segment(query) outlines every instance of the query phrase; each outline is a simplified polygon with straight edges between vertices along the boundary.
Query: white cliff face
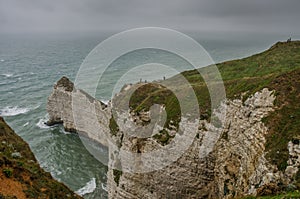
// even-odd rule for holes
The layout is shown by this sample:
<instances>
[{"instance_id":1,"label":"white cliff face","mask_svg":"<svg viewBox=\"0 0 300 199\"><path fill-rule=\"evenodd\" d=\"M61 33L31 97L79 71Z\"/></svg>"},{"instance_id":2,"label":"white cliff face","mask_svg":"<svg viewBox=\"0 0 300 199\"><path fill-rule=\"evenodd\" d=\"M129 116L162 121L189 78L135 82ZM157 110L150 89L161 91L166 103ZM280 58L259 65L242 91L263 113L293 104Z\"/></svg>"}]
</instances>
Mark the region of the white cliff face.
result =
<instances>
[{"instance_id":1,"label":"white cliff face","mask_svg":"<svg viewBox=\"0 0 300 199\"><path fill-rule=\"evenodd\" d=\"M265 184L259 184L260 181L267 183L264 179L264 174L271 171L264 157L265 134L269 131L260 120L273 110L273 102L275 98L270 90L264 89L247 99L244 103L240 100L228 101L222 104L219 110L215 110L216 114L223 123L218 127L213 125L205 120L200 121L199 137L195 138L193 143L185 153L176 161L161 170L143 174L123 173L120 178L118 186L114 181L113 171L108 173L109 194L110 198L132 198L132 193L137 198L174 198L178 197L185 198L228 198L245 195L252 191L255 195L255 189ZM142 144L142 148L152 148L148 145L153 145L153 148L157 148L156 143L149 139ZM127 143L124 148L127 146L126 150L131 150L128 146L132 146L137 142L128 144L128 140L125 137L122 142Z\"/></svg>"},{"instance_id":2,"label":"white cliff face","mask_svg":"<svg viewBox=\"0 0 300 199\"><path fill-rule=\"evenodd\" d=\"M58 83L54 85L54 88L50 96L48 97L47 110L49 116L48 125L52 125L58 123L63 123L66 130L71 131L75 131L74 121L73 117L72 106L72 91L74 90L74 86L72 82L70 82L67 78L63 77Z\"/></svg>"},{"instance_id":3,"label":"white cliff face","mask_svg":"<svg viewBox=\"0 0 300 199\"><path fill-rule=\"evenodd\" d=\"M111 116L109 107L105 105L101 102L94 99L90 96L84 92L75 88L70 80L63 76L57 83L54 87L53 91L49 97L47 105L47 110L49 117L48 125L52 125L58 123L62 123L66 131L77 132L81 135L86 136L102 144L103 145L107 146L107 136L110 132L109 125L109 120Z\"/></svg>"},{"instance_id":4,"label":"white cliff face","mask_svg":"<svg viewBox=\"0 0 300 199\"><path fill-rule=\"evenodd\" d=\"M289 156L288 165L285 171L286 175L290 178L294 177L298 171L300 166L300 138L294 138L294 140L289 142L288 144Z\"/></svg>"},{"instance_id":5,"label":"white cliff face","mask_svg":"<svg viewBox=\"0 0 300 199\"><path fill-rule=\"evenodd\" d=\"M215 146L214 151L216 155L215 176L215 182L217 183L218 191L218 197L230 198L236 196L242 196L252 191L253 188L264 185L259 183L266 173L270 171L264 158L265 146L265 136L268 132L267 128L261 121L261 119L268 115L269 112L273 110L273 102L275 98L270 90L264 89L247 99L244 103L240 100L227 101L227 109L226 118L221 138Z\"/></svg>"},{"instance_id":6,"label":"white cliff face","mask_svg":"<svg viewBox=\"0 0 300 199\"><path fill-rule=\"evenodd\" d=\"M170 164L162 169L144 173L117 172L113 164L120 164L118 152L122 150L137 153L146 153L163 147L153 138L140 138L132 137L121 131L111 134L109 126L111 115L110 106L105 106L100 102L93 99L81 91L66 85L67 80L56 84L48 101L47 110L50 117L49 124L62 122L66 130L72 130L85 134L89 137L109 147L110 160L107 185L109 198L152 198L228 198L244 196L249 194L254 195L258 193L266 186L280 182L289 184L297 172L300 164L300 149L299 141L291 141L288 146L290 157L287 168L285 172L278 171L276 166L270 164L265 158L265 136L268 132L268 129L261 120L272 111L275 98L272 91L265 89L252 95L244 102L239 99L226 101L215 111L216 115L222 122L219 126L215 126L205 120L201 120L199 129L192 143L180 157ZM106 136L118 145L112 147L102 140ZM77 109L72 108L75 104ZM145 113L147 119L149 114Z\"/></svg>"}]
</instances>

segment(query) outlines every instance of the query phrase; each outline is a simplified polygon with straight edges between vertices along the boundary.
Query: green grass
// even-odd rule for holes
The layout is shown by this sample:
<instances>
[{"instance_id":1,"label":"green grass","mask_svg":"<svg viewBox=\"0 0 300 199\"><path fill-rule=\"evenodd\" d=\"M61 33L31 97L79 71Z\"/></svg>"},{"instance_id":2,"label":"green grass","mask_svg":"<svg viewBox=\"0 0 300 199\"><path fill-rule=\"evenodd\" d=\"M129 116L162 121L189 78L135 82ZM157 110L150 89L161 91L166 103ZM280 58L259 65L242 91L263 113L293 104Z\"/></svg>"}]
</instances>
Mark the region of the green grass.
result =
<instances>
[{"instance_id":1,"label":"green grass","mask_svg":"<svg viewBox=\"0 0 300 199\"><path fill-rule=\"evenodd\" d=\"M232 99L242 98L244 101L251 95L265 87L275 91L276 98L274 107L275 111L261 121L269 128L269 132L266 136L266 158L280 170L285 170L287 165L288 155L287 145L290 140L299 141L300 137L300 41L288 42L278 42L269 49L264 52L245 58L217 64L217 66L223 79L227 98ZM172 138L168 133L166 129L170 127L171 121L174 121L177 129L179 124L181 115L180 107L177 98L171 90L178 90L181 96L187 96L187 84L180 79L180 74L164 81L171 89L167 89L159 85L160 82L154 83L142 84L137 90L134 85L131 89L136 89L130 97L121 95L119 101L129 101L130 110L138 114L141 111L149 110L152 105L159 104L164 106L167 113L167 120L163 130L159 133L153 136L161 145L165 145L169 143ZM200 74L207 74L209 70L207 67L197 70L192 70L181 73L192 87L197 97L200 113L200 118L210 120L211 111L210 106L210 96L207 87ZM260 197L261 198L300 198L299 192L292 192L276 196ZM300 172L298 172L295 178L295 185L300 189ZM222 138L227 139L226 134Z\"/></svg>"},{"instance_id":2,"label":"green grass","mask_svg":"<svg viewBox=\"0 0 300 199\"><path fill-rule=\"evenodd\" d=\"M268 153L267 158L273 163L277 165L279 169L283 170L287 166L283 164L287 159L287 142L295 136L300 135L300 112L299 103L300 105L299 92L300 48L300 40L288 43L284 42L279 42L266 51L243 59L224 62L217 65L224 82L227 98L232 99L239 98L241 94L246 92L243 98L244 100L251 95L265 87L275 90L277 95L276 106L282 107L263 120L271 129L270 133L267 137L267 142L266 146ZM130 99L130 103L131 111L138 112L142 110L148 110L154 104L160 104L165 105L167 114L167 121L164 127L168 129L170 121L174 121L177 128L180 121L181 112L179 104L176 97L170 90L153 83L149 83L138 88L133 94ZM193 88L198 100L199 108L202 119L209 119L211 114L210 105L210 98L208 90L199 72L204 75L209 71L206 67L198 70L192 70L183 72L182 74ZM187 85L179 79L179 74L163 82L173 89L179 90L182 96L189 95L186 92ZM160 138L165 136L163 134L155 136L161 144ZM285 104L287 100L289 103Z\"/></svg>"},{"instance_id":3,"label":"green grass","mask_svg":"<svg viewBox=\"0 0 300 199\"><path fill-rule=\"evenodd\" d=\"M266 196L252 197L252 196L241 198L244 199L299 199L300 197L300 193L299 191L295 191L295 192L282 193L282 194L271 196Z\"/></svg>"},{"instance_id":4,"label":"green grass","mask_svg":"<svg viewBox=\"0 0 300 199\"><path fill-rule=\"evenodd\" d=\"M115 169L113 169L113 172L114 180L119 187L119 184L120 178L123 172L119 170Z\"/></svg>"},{"instance_id":5,"label":"green grass","mask_svg":"<svg viewBox=\"0 0 300 199\"><path fill-rule=\"evenodd\" d=\"M119 127L116 122L113 116L110 118L110 121L109 126L111 134L115 136L119 131Z\"/></svg>"},{"instance_id":6,"label":"green grass","mask_svg":"<svg viewBox=\"0 0 300 199\"><path fill-rule=\"evenodd\" d=\"M300 69L276 77L268 87L276 90L277 98L275 104L278 108L272 113L264 119L265 124L269 127L270 131L266 138L267 138L266 149L268 152L266 157L281 170L283 170L287 167L286 162L288 159L288 153L287 146L288 142L294 140L300 136L300 74Z\"/></svg>"},{"instance_id":7,"label":"green grass","mask_svg":"<svg viewBox=\"0 0 300 199\"><path fill-rule=\"evenodd\" d=\"M4 168L3 171L4 175L8 178L12 177L13 173L13 169L9 168Z\"/></svg>"},{"instance_id":8,"label":"green grass","mask_svg":"<svg viewBox=\"0 0 300 199\"><path fill-rule=\"evenodd\" d=\"M153 135L153 138L157 140L160 144L164 145L168 144L169 140L175 136L170 136L167 130L165 129L164 129L162 130L157 134Z\"/></svg>"},{"instance_id":9,"label":"green grass","mask_svg":"<svg viewBox=\"0 0 300 199\"><path fill-rule=\"evenodd\" d=\"M129 105L131 107L132 111L139 113L141 111L149 111L150 107L155 104L164 105L167 113L167 120L164 127L168 128L172 119L173 125L178 128L179 123L181 114L180 107L178 100L174 94L173 92L158 84L153 83L149 83L142 86L137 89L130 98Z\"/></svg>"}]
</instances>

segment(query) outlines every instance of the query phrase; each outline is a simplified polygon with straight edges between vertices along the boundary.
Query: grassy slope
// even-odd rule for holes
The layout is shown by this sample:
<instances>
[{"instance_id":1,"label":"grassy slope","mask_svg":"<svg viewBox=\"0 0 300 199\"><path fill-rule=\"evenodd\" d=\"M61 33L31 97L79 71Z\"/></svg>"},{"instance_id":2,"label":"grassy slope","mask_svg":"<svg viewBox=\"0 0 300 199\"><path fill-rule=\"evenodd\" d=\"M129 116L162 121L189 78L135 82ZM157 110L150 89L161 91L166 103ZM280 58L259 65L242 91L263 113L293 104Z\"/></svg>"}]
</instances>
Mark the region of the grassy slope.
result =
<instances>
[{"instance_id":1,"label":"grassy slope","mask_svg":"<svg viewBox=\"0 0 300 199\"><path fill-rule=\"evenodd\" d=\"M222 63L218 65L226 86L226 93L229 98L233 98L233 96L242 92L248 91L248 95L253 93L265 87L269 88L276 91L277 98L275 103L276 107L276 111L269 116L264 121L270 129L270 134L267 135L266 149L268 152L267 157L273 164L277 165L279 169L284 170L286 167L286 162L288 158L287 142L300 135L300 51L300 41L288 43L277 43L268 50L262 53L244 59Z\"/></svg>"},{"instance_id":2,"label":"grassy slope","mask_svg":"<svg viewBox=\"0 0 300 199\"><path fill-rule=\"evenodd\" d=\"M69 188L53 179L50 174L41 169L29 147L27 143L22 140L5 122L0 116L0 180L2 184L2 188L7 184L13 185L5 190L0 191L0 198L25 198L81 198L72 192ZM13 158L11 154L15 152L21 152L21 157L17 157Z\"/></svg>"},{"instance_id":3,"label":"grassy slope","mask_svg":"<svg viewBox=\"0 0 300 199\"><path fill-rule=\"evenodd\" d=\"M243 199L299 199L300 197L300 192L298 191L294 191L296 192L290 192L277 195L273 196L269 196L253 197L247 197Z\"/></svg>"},{"instance_id":4,"label":"grassy slope","mask_svg":"<svg viewBox=\"0 0 300 199\"><path fill-rule=\"evenodd\" d=\"M278 42L266 51L243 59L224 62L217 65L224 81L227 97L231 99L240 97L242 93L246 92L244 98L265 87L276 90L277 98L275 104L277 108L270 116L264 119L265 124L270 128L270 133L267 137L266 151L268 151L267 158L273 163L277 165L279 169L284 170L286 167L286 162L288 158L287 142L300 135L300 40L288 43L284 42ZM166 110L168 114L168 118L166 128L171 120L175 121L176 126L180 120L180 109L174 95L171 94L163 88L158 88L154 89L153 87L158 87L154 84L146 84L138 89L132 96L130 102L133 111L148 110L151 105L155 103L166 105ZM198 98L201 117L206 118L210 115L210 100L208 90L201 77L198 70L191 70L182 73L193 87ZM185 95L184 84L180 83L177 76L167 80L170 84L174 83L174 87L182 90L182 94ZM205 73L205 68L199 70Z\"/></svg>"}]
</instances>

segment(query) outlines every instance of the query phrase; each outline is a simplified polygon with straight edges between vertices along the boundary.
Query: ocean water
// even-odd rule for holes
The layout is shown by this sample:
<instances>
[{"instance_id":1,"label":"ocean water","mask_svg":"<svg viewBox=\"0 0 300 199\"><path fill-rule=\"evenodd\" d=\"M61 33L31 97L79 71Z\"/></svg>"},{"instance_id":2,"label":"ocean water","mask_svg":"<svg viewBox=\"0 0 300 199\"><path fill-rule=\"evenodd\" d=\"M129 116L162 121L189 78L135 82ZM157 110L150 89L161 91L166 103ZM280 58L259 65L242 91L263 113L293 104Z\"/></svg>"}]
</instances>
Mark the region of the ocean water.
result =
<instances>
[{"instance_id":1,"label":"ocean water","mask_svg":"<svg viewBox=\"0 0 300 199\"><path fill-rule=\"evenodd\" d=\"M79 137L75 134L68 133L64 131L61 125L49 127L44 124L47 119L47 115L45 110L47 99L51 92L54 84L61 76L65 75L74 80L77 72L83 60L94 47L101 41L109 36L109 34L67 35L0 35L0 115L3 116L8 123L29 145L43 168L51 173L54 178L64 183L73 190L87 198L106 198L106 166L96 160L84 147ZM253 54L268 48L275 41L265 40L262 43L261 40L251 40L229 41L225 39L213 40L215 39L195 38L204 46L216 62L243 57ZM185 65L172 58L167 54L155 51L141 51L132 54L127 58L120 60L111 70L107 72L105 81L107 85L111 85L113 79L120 76L122 65L138 63L148 63L153 55L155 59L166 60L168 64L180 65ZM96 94L97 98L104 100L108 100L111 95L110 91L111 87L107 86ZM163 78L161 73L152 73L149 69L148 80L159 79ZM125 81L131 81L129 76ZM139 78L132 81L137 82Z\"/></svg>"}]
</instances>

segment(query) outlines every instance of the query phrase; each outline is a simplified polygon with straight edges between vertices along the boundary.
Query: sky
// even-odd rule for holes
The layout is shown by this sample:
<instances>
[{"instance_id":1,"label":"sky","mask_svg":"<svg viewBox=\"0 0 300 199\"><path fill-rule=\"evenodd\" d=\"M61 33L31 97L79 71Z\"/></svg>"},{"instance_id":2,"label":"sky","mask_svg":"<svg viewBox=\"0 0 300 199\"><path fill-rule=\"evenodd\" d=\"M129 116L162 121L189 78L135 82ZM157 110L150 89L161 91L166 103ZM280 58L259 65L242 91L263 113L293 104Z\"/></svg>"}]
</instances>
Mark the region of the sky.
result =
<instances>
[{"instance_id":1,"label":"sky","mask_svg":"<svg viewBox=\"0 0 300 199\"><path fill-rule=\"evenodd\" d=\"M299 35L300 29L300 0L192 0L0 0L0 32L74 32L105 31L120 31L132 28L150 26L170 28L181 31L223 32L228 33L234 32L251 33L279 34L288 35Z\"/></svg>"}]
</instances>

